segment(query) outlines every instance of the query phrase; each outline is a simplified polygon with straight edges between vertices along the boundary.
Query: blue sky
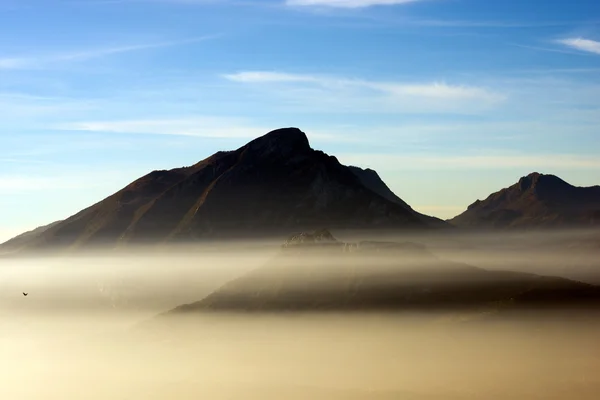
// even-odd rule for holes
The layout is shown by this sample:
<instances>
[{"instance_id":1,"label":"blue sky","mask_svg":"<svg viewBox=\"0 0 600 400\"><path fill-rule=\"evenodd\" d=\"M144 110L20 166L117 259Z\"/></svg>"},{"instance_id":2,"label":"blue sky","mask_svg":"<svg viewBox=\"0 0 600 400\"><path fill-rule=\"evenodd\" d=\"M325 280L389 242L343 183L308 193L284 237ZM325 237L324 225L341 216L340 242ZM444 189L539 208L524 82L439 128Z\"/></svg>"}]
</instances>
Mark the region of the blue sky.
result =
<instances>
[{"instance_id":1,"label":"blue sky","mask_svg":"<svg viewBox=\"0 0 600 400\"><path fill-rule=\"evenodd\" d=\"M394 191L417 210L445 218L456 215L472 203L534 171L556 174L576 185L600 185L600 1L379 0L1 0L0 5L0 240L70 215L106 197L148 171L192 164L218 150L237 148L249 140L277 127L296 126L306 131L313 146L336 155L342 162L376 169Z\"/></svg>"}]
</instances>

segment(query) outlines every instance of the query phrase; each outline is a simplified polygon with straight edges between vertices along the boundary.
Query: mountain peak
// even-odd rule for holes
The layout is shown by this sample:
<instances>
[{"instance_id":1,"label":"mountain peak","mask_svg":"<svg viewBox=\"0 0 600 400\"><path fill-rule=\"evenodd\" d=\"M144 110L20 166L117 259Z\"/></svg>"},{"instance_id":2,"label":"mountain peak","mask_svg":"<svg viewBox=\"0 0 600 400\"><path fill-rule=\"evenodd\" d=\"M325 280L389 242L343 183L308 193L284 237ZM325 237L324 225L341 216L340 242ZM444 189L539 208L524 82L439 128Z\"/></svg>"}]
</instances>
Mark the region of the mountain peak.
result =
<instances>
[{"instance_id":1,"label":"mountain peak","mask_svg":"<svg viewBox=\"0 0 600 400\"><path fill-rule=\"evenodd\" d=\"M566 182L558 177L554 175L548 174L543 174L536 172L534 172L524 177L521 178L518 183L521 191L525 191L531 188L533 189L537 189L541 188L549 190L559 190L571 185Z\"/></svg>"},{"instance_id":2,"label":"mountain peak","mask_svg":"<svg viewBox=\"0 0 600 400\"><path fill-rule=\"evenodd\" d=\"M468 207L467 211L450 220L454 225L477 227L543 228L554 227L573 227L596 226L600 223L600 210L597 206L600 202L600 187L578 187L574 186L555 175L533 172L526 176L521 177L517 183L492 194L483 201L477 201Z\"/></svg>"},{"instance_id":3,"label":"mountain peak","mask_svg":"<svg viewBox=\"0 0 600 400\"><path fill-rule=\"evenodd\" d=\"M288 128L282 128L274 130L264 135L249 142L244 148L263 156L273 153L277 153L283 156L288 156L295 153L308 153L311 149L308 139L305 133L299 129L294 127Z\"/></svg>"},{"instance_id":4,"label":"mountain peak","mask_svg":"<svg viewBox=\"0 0 600 400\"><path fill-rule=\"evenodd\" d=\"M118 246L166 243L202 239L251 238L286 235L291 231L303 231L325 226L335 229L426 229L433 225L392 194L374 171L367 172L373 179L360 178L349 168L341 164L333 157L311 148L306 134L298 128L289 127L272 131L232 151L219 152L189 167L150 173L101 201L85 209L20 245L19 249L56 248L78 249L89 246ZM332 239L326 231L318 232L319 239Z\"/></svg>"}]
</instances>

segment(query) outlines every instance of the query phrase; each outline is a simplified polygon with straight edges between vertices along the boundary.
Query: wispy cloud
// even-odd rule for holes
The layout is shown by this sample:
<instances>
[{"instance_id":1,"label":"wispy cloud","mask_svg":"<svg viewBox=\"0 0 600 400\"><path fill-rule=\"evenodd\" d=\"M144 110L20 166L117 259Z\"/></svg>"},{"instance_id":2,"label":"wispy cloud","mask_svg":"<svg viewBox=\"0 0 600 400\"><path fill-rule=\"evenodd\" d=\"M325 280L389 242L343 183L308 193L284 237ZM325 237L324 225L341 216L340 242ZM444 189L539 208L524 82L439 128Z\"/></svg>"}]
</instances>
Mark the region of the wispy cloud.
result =
<instances>
[{"instance_id":1,"label":"wispy cloud","mask_svg":"<svg viewBox=\"0 0 600 400\"><path fill-rule=\"evenodd\" d=\"M516 43L506 43L507 45L528 49L538 51L556 53L566 54L579 55L587 55L584 53L570 50L554 48L539 46L528 45Z\"/></svg>"},{"instance_id":2,"label":"wispy cloud","mask_svg":"<svg viewBox=\"0 0 600 400\"><path fill-rule=\"evenodd\" d=\"M556 41L559 43L569 47L580 51L592 53L600 55L600 42L588 39L580 38L567 38Z\"/></svg>"},{"instance_id":3,"label":"wispy cloud","mask_svg":"<svg viewBox=\"0 0 600 400\"><path fill-rule=\"evenodd\" d=\"M294 74L265 71L244 71L232 74L225 74L222 76L231 81L250 83L256 83L289 82L300 82L323 83L325 79L307 75Z\"/></svg>"},{"instance_id":4,"label":"wispy cloud","mask_svg":"<svg viewBox=\"0 0 600 400\"><path fill-rule=\"evenodd\" d=\"M443 82L401 82L378 80L352 79L342 77L262 71L246 71L222 76L229 81L247 85L249 92L254 91L264 101L272 101L279 112L308 113L358 113L393 114L400 113L421 114L436 113L470 115L486 112L503 102L507 96L484 87L450 84Z\"/></svg>"},{"instance_id":5,"label":"wispy cloud","mask_svg":"<svg viewBox=\"0 0 600 400\"><path fill-rule=\"evenodd\" d=\"M533 68L531 69L522 69L508 70L504 72L508 75L511 74L541 74L547 76L553 74L585 74L596 73L600 72L600 68Z\"/></svg>"},{"instance_id":6,"label":"wispy cloud","mask_svg":"<svg viewBox=\"0 0 600 400\"><path fill-rule=\"evenodd\" d=\"M538 28L559 27L576 25L582 23L582 21L562 20L564 21L520 21L498 20L455 20L433 19L408 19L408 22L412 24L424 26L438 27L457 28L490 28L509 29L513 28L517 29L526 28Z\"/></svg>"},{"instance_id":7,"label":"wispy cloud","mask_svg":"<svg viewBox=\"0 0 600 400\"><path fill-rule=\"evenodd\" d=\"M132 120L104 121L89 121L65 123L54 127L59 130L131 134L168 135L194 137L224 139L245 139L250 140L263 135L271 130L281 127L266 127L258 126L238 120L209 117L181 118ZM307 130L307 137L322 141L352 141L352 139L338 134L321 131Z\"/></svg>"},{"instance_id":8,"label":"wispy cloud","mask_svg":"<svg viewBox=\"0 0 600 400\"><path fill-rule=\"evenodd\" d=\"M282 3L287 6L310 7L347 8L362 8L374 6L389 6L416 2L421 0L283 0ZM187 5L192 5L225 4L266 6L269 3L258 0L89 0L84 3L79 2L74 4L88 4L95 5L110 4L133 3L163 3Z\"/></svg>"},{"instance_id":9,"label":"wispy cloud","mask_svg":"<svg viewBox=\"0 0 600 400\"><path fill-rule=\"evenodd\" d=\"M322 7L345 8L363 8L375 6L387 6L411 3L422 0L285 0L285 4L291 6L313 6Z\"/></svg>"},{"instance_id":10,"label":"wispy cloud","mask_svg":"<svg viewBox=\"0 0 600 400\"><path fill-rule=\"evenodd\" d=\"M41 69L57 63L84 61L108 56L118 54L127 53L151 49L170 47L200 42L218 37L220 35L208 35L204 36L191 38L181 40L121 46L106 47L89 50L76 51L61 53L16 57L12 57L0 58L0 69Z\"/></svg>"},{"instance_id":11,"label":"wispy cloud","mask_svg":"<svg viewBox=\"0 0 600 400\"><path fill-rule=\"evenodd\" d=\"M442 99L474 99L488 101L497 101L503 99L503 97L484 88L461 85L450 85L444 82L420 83L404 83L380 81L356 80L342 78L262 71L246 71L233 74L222 75L227 79L235 82L250 83L307 83L329 88L361 88L375 91L394 96L409 96Z\"/></svg>"},{"instance_id":12,"label":"wispy cloud","mask_svg":"<svg viewBox=\"0 0 600 400\"><path fill-rule=\"evenodd\" d=\"M56 126L56 129L95 132L138 134L169 135L200 137L223 138L251 138L266 133L265 129L235 126L235 123L225 124L218 119L210 118L185 118L183 119L157 119L135 120L103 121L90 121L66 123Z\"/></svg>"},{"instance_id":13,"label":"wispy cloud","mask_svg":"<svg viewBox=\"0 0 600 400\"><path fill-rule=\"evenodd\" d=\"M415 3L425 2L431 0L283 0L282 3L286 9L297 11L310 11L315 15L327 17L340 17L372 22L374 26L408 26L442 28L469 28L502 29L543 28L573 26L589 23L591 21L573 20L502 20L483 20L423 18L414 16L380 13L376 14L354 11L375 7L404 6Z\"/></svg>"}]
</instances>

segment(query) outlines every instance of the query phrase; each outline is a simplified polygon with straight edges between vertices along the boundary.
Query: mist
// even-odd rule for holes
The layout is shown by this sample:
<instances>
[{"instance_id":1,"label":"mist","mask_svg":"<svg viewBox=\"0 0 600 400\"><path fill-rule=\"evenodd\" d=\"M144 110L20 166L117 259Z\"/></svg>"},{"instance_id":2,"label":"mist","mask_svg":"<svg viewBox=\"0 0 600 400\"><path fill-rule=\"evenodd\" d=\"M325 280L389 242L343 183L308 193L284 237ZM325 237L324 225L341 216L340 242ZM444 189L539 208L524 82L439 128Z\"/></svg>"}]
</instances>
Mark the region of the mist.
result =
<instances>
[{"instance_id":1,"label":"mist","mask_svg":"<svg viewBox=\"0 0 600 400\"><path fill-rule=\"evenodd\" d=\"M0 398L13 399L193 399L483 399L596 399L600 388L600 351L596 343L600 333L600 312L587 310L563 312L531 310L491 319L477 313L442 310L391 312L209 313L163 314L176 307L199 301L235 280L277 260L280 275L295 274L310 257L329 267L310 277L315 285L336 286L341 268L325 253L312 253L301 260L292 256L287 264L279 263L280 246L270 242L235 243L162 249L138 248L130 251L108 252L93 251L69 256L0 259L0 362L3 383L0 387ZM545 274L592 282L596 279L598 258L593 246L573 246L573 237L580 244L595 236L591 233L546 235L534 232L516 237L510 234L417 236L412 234L387 236L386 240L422 244L434 257L479 268ZM354 264L354 273L365 277L393 269L410 271L429 267L420 254L406 253ZM334 233L341 240L357 240L359 233Z\"/></svg>"}]
</instances>

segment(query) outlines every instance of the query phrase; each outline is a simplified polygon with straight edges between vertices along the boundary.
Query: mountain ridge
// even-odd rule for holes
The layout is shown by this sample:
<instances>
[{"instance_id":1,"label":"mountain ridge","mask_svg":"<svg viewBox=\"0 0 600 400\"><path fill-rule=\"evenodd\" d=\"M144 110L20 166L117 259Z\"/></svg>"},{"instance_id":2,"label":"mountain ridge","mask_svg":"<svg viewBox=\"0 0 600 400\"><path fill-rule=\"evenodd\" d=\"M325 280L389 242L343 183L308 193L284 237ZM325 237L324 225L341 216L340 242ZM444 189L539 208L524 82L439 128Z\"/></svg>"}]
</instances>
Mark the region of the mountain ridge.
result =
<instances>
[{"instance_id":1,"label":"mountain ridge","mask_svg":"<svg viewBox=\"0 0 600 400\"><path fill-rule=\"evenodd\" d=\"M564 228L593 227L600 227L600 186L580 187L572 185L554 175L534 172L522 177L516 183L491 194L484 200L478 200L468 206L466 211L446 221L456 226L470 228L499 229Z\"/></svg>"},{"instance_id":2,"label":"mountain ridge","mask_svg":"<svg viewBox=\"0 0 600 400\"><path fill-rule=\"evenodd\" d=\"M255 237L272 232L288 235L295 231L327 227L333 229L431 229L426 217L405 206L403 201L391 201L387 192L364 185L364 173L340 164L336 157L311 148L306 134L297 128L281 128L267 133L232 151L220 151L190 166L166 170L155 170L137 179L115 193L60 222L25 243L22 248L31 249L75 249L92 246L105 246L114 247L145 243L155 244L208 238ZM368 173L372 179L381 180L374 171ZM431 217L438 224L445 223Z\"/></svg>"}]
</instances>

